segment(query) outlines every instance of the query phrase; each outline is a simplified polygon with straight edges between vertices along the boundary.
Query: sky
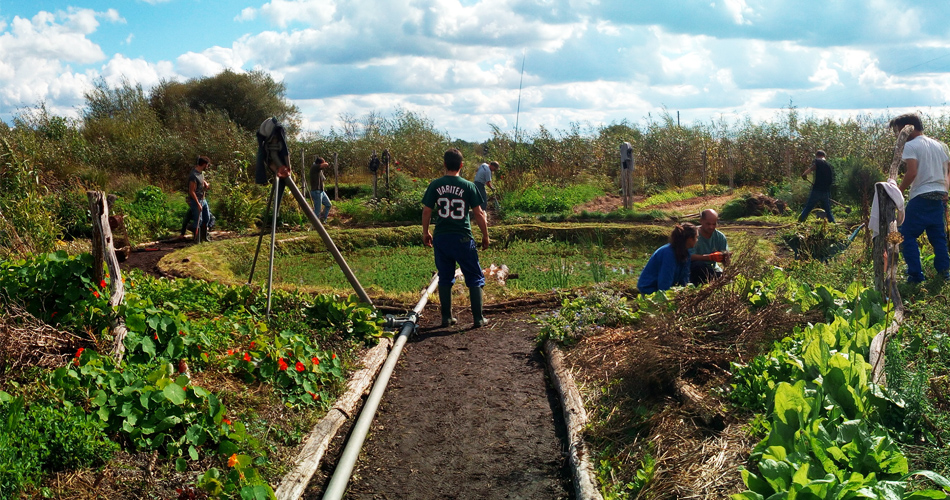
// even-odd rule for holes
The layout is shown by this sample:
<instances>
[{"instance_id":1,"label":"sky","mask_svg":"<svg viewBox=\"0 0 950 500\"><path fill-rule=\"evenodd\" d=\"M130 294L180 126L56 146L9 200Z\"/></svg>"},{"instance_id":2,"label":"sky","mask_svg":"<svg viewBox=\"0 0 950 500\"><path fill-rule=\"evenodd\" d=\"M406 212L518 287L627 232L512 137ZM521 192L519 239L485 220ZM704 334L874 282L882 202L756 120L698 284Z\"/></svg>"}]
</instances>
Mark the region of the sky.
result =
<instances>
[{"instance_id":1,"label":"sky","mask_svg":"<svg viewBox=\"0 0 950 500\"><path fill-rule=\"evenodd\" d=\"M401 110L418 113L454 139L481 141L491 137L493 126L509 134L517 128L529 134L543 126L552 132L620 123L643 124L667 111L684 124L773 120L785 109L794 105L801 115L821 117L889 116L908 111L941 114L950 109L950 3L940 0L680 0L665 2L633 0L254 0L0 0L0 118L9 123L14 115L41 104L59 116L81 117L85 94L100 78L113 87L125 81L149 89L164 79L184 81L221 72L263 70L286 85L286 96L301 109L303 131L323 133L371 112L388 117Z\"/></svg>"}]
</instances>

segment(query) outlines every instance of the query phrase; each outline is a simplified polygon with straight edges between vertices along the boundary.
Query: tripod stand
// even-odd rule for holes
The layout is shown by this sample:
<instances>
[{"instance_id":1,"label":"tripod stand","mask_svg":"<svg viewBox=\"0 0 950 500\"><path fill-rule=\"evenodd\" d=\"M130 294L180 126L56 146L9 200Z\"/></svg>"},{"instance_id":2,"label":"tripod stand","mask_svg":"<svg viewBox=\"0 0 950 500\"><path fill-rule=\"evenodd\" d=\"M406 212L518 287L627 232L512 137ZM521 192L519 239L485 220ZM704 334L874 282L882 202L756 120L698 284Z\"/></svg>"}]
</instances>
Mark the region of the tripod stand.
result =
<instances>
[{"instance_id":1,"label":"tripod stand","mask_svg":"<svg viewBox=\"0 0 950 500\"><path fill-rule=\"evenodd\" d=\"M360 300L372 306L371 300L348 265L323 225L293 180L290 176L290 164L282 129L276 123L276 119L267 119L258 133L259 145L259 161L271 175L274 188L271 192L268 203L269 208L273 203L273 212L270 230L271 237L267 291L267 316L270 317L273 282L273 265L276 242L276 225L282 191L286 186L306 216L318 233L356 293ZM254 272L264 233L262 228L248 283L252 282ZM258 175L258 182L264 185L265 181ZM272 121L274 125L265 128Z\"/></svg>"}]
</instances>

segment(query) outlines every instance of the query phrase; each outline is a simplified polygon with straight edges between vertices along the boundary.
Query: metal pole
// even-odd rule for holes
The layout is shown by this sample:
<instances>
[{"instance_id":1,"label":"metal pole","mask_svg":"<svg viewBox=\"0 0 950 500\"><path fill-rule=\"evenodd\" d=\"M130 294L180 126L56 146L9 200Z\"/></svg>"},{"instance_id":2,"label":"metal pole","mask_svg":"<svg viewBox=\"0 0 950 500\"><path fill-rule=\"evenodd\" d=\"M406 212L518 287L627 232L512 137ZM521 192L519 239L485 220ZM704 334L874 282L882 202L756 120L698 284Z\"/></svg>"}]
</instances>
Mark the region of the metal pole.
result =
<instances>
[{"instance_id":1,"label":"metal pole","mask_svg":"<svg viewBox=\"0 0 950 500\"><path fill-rule=\"evenodd\" d=\"M278 214L280 201L279 192L281 185L280 179L275 176L274 181L275 188L273 192L274 204L271 231L271 237L269 263L267 291L267 306L266 317L270 318L271 308L273 273L273 267L276 233L277 214Z\"/></svg>"},{"instance_id":2,"label":"metal pole","mask_svg":"<svg viewBox=\"0 0 950 500\"><path fill-rule=\"evenodd\" d=\"M405 324L390 353L380 371L372 389L361 411L360 416L351 431L351 436L342 454L322 500L338 500L343 498L350 477L362 446L366 438L382 397L402 350L410 335L415 329L417 317L426 305L429 295L433 293L438 285L438 275L435 275Z\"/></svg>"},{"instance_id":3,"label":"metal pole","mask_svg":"<svg viewBox=\"0 0 950 500\"><path fill-rule=\"evenodd\" d=\"M303 197L301 192L293 180L289 176L283 180L307 217L317 231L329 251L334 258L351 285L354 289L361 301L373 306L373 304L371 300L348 265L321 222L311 207Z\"/></svg>"},{"instance_id":4,"label":"metal pole","mask_svg":"<svg viewBox=\"0 0 950 500\"><path fill-rule=\"evenodd\" d=\"M255 273L256 263L258 259L263 237L265 233L262 226L259 236L259 239L256 250L249 276L247 284L251 284ZM266 211L270 209L273 198L273 191L269 191L269 198L265 210L264 214L262 217L262 224L264 224L263 217L266 216Z\"/></svg>"}]
</instances>

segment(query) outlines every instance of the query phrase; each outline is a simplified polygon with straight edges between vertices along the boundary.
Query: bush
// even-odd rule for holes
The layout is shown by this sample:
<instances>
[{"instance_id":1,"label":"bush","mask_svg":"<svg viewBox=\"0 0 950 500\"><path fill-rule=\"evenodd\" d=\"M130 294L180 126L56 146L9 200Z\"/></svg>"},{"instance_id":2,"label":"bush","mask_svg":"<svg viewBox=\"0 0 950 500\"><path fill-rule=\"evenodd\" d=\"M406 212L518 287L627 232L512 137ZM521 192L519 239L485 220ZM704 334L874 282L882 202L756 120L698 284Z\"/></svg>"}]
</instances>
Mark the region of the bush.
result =
<instances>
[{"instance_id":1,"label":"bush","mask_svg":"<svg viewBox=\"0 0 950 500\"><path fill-rule=\"evenodd\" d=\"M532 185L519 192L510 193L505 196L504 205L508 210L536 213L557 213L571 210L574 206L584 203L604 194L604 189L588 184L582 184L566 187L561 187L550 185Z\"/></svg>"},{"instance_id":2,"label":"bush","mask_svg":"<svg viewBox=\"0 0 950 500\"><path fill-rule=\"evenodd\" d=\"M97 416L87 416L83 409L72 405L60 406L60 403L35 402L25 409L23 398L17 398L0 404L0 497L11 499L21 487L36 483L44 473L100 465L109 460L119 447L105 436Z\"/></svg>"},{"instance_id":3,"label":"bush","mask_svg":"<svg viewBox=\"0 0 950 500\"><path fill-rule=\"evenodd\" d=\"M117 199L113 212L125 214L125 225L131 241L138 242L165 237L169 232L179 230L182 219L187 210L187 204L183 199L176 196L169 197L159 188L155 186L146 186L135 192L133 200L129 203L122 198Z\"/></svg>"}]
</instances>

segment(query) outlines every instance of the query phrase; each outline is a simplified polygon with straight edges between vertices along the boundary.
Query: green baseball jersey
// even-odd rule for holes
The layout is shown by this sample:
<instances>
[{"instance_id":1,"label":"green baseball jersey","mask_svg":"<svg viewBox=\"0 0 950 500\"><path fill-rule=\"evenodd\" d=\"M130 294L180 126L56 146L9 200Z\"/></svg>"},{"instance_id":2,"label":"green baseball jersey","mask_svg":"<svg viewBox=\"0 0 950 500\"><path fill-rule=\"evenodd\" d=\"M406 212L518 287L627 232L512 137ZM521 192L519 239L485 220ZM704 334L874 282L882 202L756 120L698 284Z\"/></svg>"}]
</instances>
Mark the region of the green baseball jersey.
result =
<instances>
[{"instance_id":1,"label":"green baseball jersey","mask_svg":"<svg viewBox=\"0 0 950 500\"><path fill-rule=\"evenodd\" d=\"M459 176L446 175L431 182L427 188L422 200L423 205L432 209L435 216L435 226L433 235L454 233L472 236L469 213L471 208L480 205L483 201L482 197L473 183Z\"/></svg>"}]
</instances>

